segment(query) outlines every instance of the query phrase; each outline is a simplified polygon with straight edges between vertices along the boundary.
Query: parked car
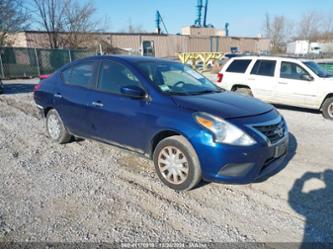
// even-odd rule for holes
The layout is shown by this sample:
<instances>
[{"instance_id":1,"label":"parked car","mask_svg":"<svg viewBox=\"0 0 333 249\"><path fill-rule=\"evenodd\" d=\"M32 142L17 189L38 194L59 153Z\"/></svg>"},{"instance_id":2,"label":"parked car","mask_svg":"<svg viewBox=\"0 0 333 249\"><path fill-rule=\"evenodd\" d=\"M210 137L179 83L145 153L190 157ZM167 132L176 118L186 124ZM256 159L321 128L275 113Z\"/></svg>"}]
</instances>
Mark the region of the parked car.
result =
<instances>
[{"instance_id":1,"label":"parked car","mask_svg":"<svg viewBox=\"0 0 333 249\"><path fill-rule=\"evenodd\" d=\"M218 75L217 84L225 89L238 92L256 97L267 102L314 109L321 110L325 118L329 119L333 119L333 76L320 66L313 61L309 60L302 60L278 57L265 57L252 56L248 57L240 57L234 58L227 62Z\"/></svg>"},{"instance_id":2,"label":"parked car","mask_svg":"<svg viewBox=\"0 0 333 249\"><path fill-rule=\"evenodd\" d=\"M286 123L283 118L273 106L253 98L230 92L224 91L189 67L180 63L147 57L113 56L99 56L78 60L63 67L35 87L34 98L38 108L46 119L47 132L53 141L63 143L70 141L72 136L95 139L137 152L153 160L157 174L163 183L175 190L188 190L196 186L201 179L208 181L243 184L261 181L278 172L283 167L288 145L288 131Z\"/></svg>"}]
</instances>

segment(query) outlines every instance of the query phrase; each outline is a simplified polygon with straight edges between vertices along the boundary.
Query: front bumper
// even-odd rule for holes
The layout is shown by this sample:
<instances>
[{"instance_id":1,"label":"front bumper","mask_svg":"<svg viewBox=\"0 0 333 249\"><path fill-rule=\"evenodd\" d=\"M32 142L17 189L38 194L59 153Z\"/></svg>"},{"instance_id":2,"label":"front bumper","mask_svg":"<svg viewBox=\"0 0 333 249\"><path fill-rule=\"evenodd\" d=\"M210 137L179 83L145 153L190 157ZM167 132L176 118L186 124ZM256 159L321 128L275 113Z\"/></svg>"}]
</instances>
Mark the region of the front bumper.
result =
<instances>
[{"instance_id":1,"label":"front bumper","mask_svg":"<svg viewBox=\"0 0 333 249\"><path fill-rule=\"evenodd\" d=\"M199 141L195 142L194 146L198 154L201 165L203 179L207 181L235 184L246 184L263 181L278 172L286 166L286 157L288 152L289 136L287 128L284 135L279 141L274 144L269 144L263 136L251 128L247 129L248 124L258 122L254 117L248 120L239 120L232 123L242 126L242 128L258 142L252 146L237 146L215 143L210 134L204 132L196 137L201 137ZM277 118L272 113L260 116L258 121L265 121Z\"/></svg>"}]
</instances>

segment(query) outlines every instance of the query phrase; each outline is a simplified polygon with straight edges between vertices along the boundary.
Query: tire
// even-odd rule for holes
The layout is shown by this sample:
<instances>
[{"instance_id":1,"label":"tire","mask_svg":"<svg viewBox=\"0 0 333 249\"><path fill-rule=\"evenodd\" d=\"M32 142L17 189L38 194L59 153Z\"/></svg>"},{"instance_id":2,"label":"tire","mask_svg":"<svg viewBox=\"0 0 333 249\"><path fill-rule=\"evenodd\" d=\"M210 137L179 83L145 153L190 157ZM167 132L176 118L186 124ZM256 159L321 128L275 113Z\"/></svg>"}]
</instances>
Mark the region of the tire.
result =
<instances>
[{"instance_id":1,"label":"tire","mask_svg":"<svg viewBox=\"0 0 333 249\"><path fill-rule=\"evenodd\" d=\"M333 97L328 97L330 98L327 98L324 102L322 106L322 113L324 117L324 118L328 119L333 120Z\"/></svg>"},{"instance_id":2,"label":"tire","mask_svg":"<svg viewBox=\"0 0 333 249\"><path fill-rule=\"evenodd\" d=\"M192 146L185 137L177 135L178 136L174 136L168 137L159 142L154 152L153 157L156 172L161 181L168 187L177 191L187 191L193 188L200 182L201 178L201 169L199 160L197 154ZM175 160L177 158L182 161L174 166L175 161L171 162L167 160ZM172 172L166 169L168 163L171 168ZM166 155L172 157L165 157ZM171 158L174 156L174 159ZM167 164L163 163L166 162Z\"/></svg>"},{"instance_id":3,"label":"tire","mask_svg":"<svg viewBox=\"0 0 333 249\"><path fill-rule=\"evenodd\" d=\"M1 79L0 80L0 94L4 93L4 86Z\"/></svg>"},{"instance_id":4,"label":"tire","mask_svg":"<svg viewBox=\"0 0 333 249\"><path fill-rule=\"evenodd\" d=\"M234 92L240 93L240 94L248 96L253 96L251 89L246 87L236 87L234 90Z\"/></svg>"},{"instance_id":5,"label":"tire","mask_svg":"<svg viewBox=\"0 0 333 249\"><path fill-rule=\"evenodd\" d=\"M62 144L66 143L70 141L72 137L67 130L64 125L58 113L55 109L51 109L47 114L46 119L46 126L49 137L55 142L61 144Z\"/></svg>"}]
</instances>

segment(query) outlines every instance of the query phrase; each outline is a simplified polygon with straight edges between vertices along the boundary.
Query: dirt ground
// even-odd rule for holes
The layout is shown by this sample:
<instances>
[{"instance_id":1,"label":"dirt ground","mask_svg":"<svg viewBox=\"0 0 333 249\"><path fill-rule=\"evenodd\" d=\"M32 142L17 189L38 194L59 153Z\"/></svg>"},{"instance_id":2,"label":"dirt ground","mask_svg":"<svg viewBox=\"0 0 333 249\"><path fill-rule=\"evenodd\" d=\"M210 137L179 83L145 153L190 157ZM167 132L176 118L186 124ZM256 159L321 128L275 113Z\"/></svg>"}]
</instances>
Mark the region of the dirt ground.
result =
<instances>
[{"instance_id":1,"label":"dirt ground","mask_svg":"<svg viewBox=\"0 0 333 249\"><path fill-rule=\"evenodd\" d=\"M32 97L33 80L5 81L5 94L0 97L0 241L43 241L68 242L79 241L102 242L149 242L192 241L209 242L232 241L286 242L295 241L333 241L333 122L324 120L319 112L279 107L289 126L290 134L289 163L283 171L263 183L239 186L210 183L201 186L190 192L178 193L167 188L160 182L155 173L151 162L125 151L112 146L89 140L78 141L63 145L53 144L46 135L44 121L38 118Z\"/></svg>"}]
</instances>

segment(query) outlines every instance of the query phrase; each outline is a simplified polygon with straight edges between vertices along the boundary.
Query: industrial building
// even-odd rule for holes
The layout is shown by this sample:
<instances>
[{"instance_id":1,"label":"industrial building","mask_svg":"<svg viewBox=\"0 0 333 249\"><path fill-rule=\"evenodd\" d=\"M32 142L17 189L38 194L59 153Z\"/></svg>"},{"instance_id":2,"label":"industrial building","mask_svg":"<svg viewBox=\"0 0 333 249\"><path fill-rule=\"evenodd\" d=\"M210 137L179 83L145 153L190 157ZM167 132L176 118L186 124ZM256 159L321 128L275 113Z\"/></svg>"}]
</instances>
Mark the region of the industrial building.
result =
<instances>
[{"instance_id":1,"label":"industrial building","mask_svg":"<svg viewBox=\"0 0 333 249\"><path fill-rule=\"evenodd\" d=\"M205 29L207 28L185 27L181 35L149 33L92 33L91 38L86 41L83 47L96 48L101 44L105 50L108 47L117 48L128 51L130 53L141 53L145 55L151 55L159 57L174 57L176 53L183 52L218 52L229 53L231 48L237 48L241 52L253 52L258 53L262 51L270 49L270 42L268 39L252 37L228 37L221 35L221 31L217 31L213 28ZM42 31L26 31L11 35L12 47L37 48L49 48L47 33ZM61 33L61 36L66 36L66 33Z\"/></svg>"},{"instance_id":2,"label":"industrial building","mask_svg":"<svg viewBox=\"0 0 333 249\"><path fill-rule=\"evenodd\" d=\"M102 47L103 50L108 52L116 50L120 50L129 53L147 55L161 57L175 57L176 53L185 52L218 52L227 53L233 51L257 53L270 50L270 40L257 37L235 37L229 36L229 23L225 23L225 30L216 29L212 24L207 24L208 8L208 0L203 3L203 0L197 0L196 11L196 18L193 25L183 27L180 34L169 34L165 23L159 11L156 11L155 19L156 29L156 33L115 33L111 32L103 33L81 33L81 35L87 38L80 45L81 48L88 48L92 49ZM26 31L10 35L10 39L13 47L36 48L49 48L48 37L47 33L42 31ZM65 40L69 33L59 33L59 37ZM65 43L60 47L65 48L70 48Z\"/></svg>"}]
</instances>

